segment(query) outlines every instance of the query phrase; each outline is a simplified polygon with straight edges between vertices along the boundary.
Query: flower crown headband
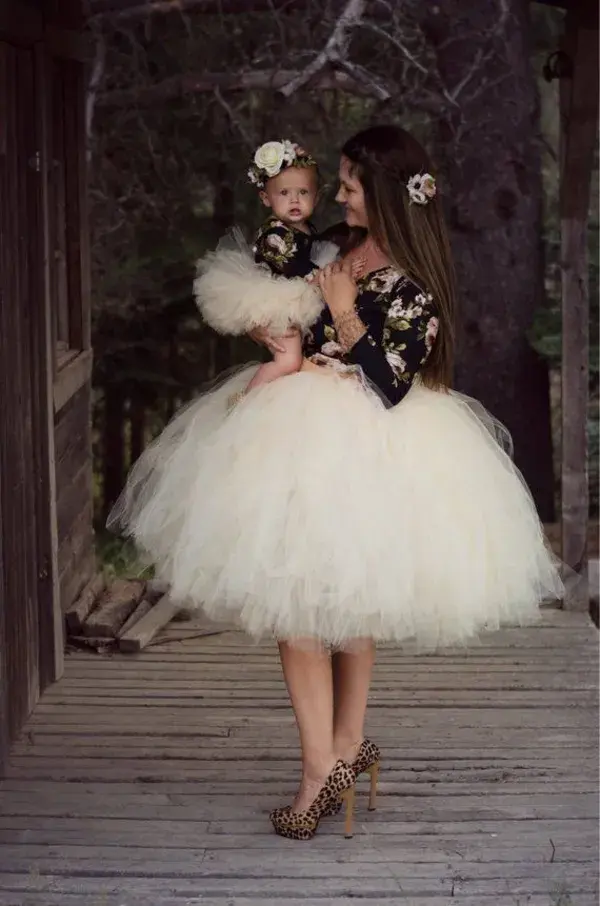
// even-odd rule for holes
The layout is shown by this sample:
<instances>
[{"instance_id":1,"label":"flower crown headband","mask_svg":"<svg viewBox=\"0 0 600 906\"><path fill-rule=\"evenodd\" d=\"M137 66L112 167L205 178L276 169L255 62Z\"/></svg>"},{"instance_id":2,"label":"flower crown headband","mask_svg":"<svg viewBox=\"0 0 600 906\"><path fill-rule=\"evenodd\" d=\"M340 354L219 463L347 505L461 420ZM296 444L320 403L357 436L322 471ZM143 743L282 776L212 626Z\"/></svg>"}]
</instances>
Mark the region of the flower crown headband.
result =
<instances>
[{"instance_id":1,"label":"flower crown headband","mask_svg":"<svg viewBox=\"0 0 600 906\"><path fill-rule=\"evenodd\" d=\"M270 141L260 146L255 153L254 158L247 175L250 182L258 188L263 189L268 179L273 178L289 167L317 167L316 161L307 151L297 144L287 140L280 141Z\"/></svg>"},{"instance_id":2,"label":"flower crown headband","mask_svg":"<svg viewBox=\"0 0 600 906\"><path fill-rule=\"evenodd\" d=\"M409 203L424 206L437 195L437 184L434 176L427 172L420 172L411 176L405 184L409 199ZM395 169L385 165L373 154L362 148L355 148L350 157L351 161L361 165L366 164L372 168L383 170L391 177L401 178Z\"/></svg>"}]
</instances>

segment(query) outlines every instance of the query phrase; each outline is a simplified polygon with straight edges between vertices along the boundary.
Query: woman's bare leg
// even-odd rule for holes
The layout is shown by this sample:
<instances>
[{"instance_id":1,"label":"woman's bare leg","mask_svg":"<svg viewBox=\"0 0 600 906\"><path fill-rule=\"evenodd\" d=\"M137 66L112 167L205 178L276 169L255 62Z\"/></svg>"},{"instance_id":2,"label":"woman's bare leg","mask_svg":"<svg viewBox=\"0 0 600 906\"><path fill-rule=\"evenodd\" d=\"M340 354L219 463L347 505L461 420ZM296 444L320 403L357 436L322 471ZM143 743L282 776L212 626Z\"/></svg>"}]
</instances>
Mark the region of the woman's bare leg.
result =
<instances>
[{"instance_id":1,"label":"woman's bare leg","mask_svg":"<svg viewBox=\"0 0 600 906\"><path fill-rule=\"evenodd\" d=\"M296 646L286 642L280 642L280 655L285 680L298 726L302 753L302 779L299 791L293 805L294 810L301 811L309 807L313 802L336 761L333 745L333 680L330 654L317 643L307 640Z\"/></svg>"},{"instance_id":2,"label":"woman's bare leg","mask_svg":"<svg viewBox=\"0 0 600 906\"><path fill-rule=\"evenodd\" d=\"M332 658L334 690L334 753L336 758L340 758L350 763L355 759L364 736L364 725L373 665L375 657L375 644L368 640L359 640L345 651L336 652Z\"/></svg>"}]
</instances>

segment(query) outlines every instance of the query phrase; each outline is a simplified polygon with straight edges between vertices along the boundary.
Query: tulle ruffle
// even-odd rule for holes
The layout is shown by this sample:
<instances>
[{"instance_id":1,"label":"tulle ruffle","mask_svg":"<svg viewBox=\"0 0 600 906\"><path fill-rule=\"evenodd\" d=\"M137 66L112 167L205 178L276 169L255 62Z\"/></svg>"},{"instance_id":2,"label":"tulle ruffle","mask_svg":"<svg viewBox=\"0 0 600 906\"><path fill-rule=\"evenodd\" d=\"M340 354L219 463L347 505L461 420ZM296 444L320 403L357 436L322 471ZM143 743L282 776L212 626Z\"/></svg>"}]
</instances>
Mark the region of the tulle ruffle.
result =
<instances>
[{"instance_id":1,"label":"tulle ruffle","mask_svg":"<svg viewBox=\"0 0 600 906\"><path fill-rule=\"evenodd\" d=\"M464 642L479 631L536 620L541 601L559 598L564 593L557 562L547 547L531 495L510 457L510 435L478 402L459 394L434 392L416 383L401 404L390 409L369 384L336 375L300 372L252 391L230 412L227 401L248 384L255 365L229 376L182 411L136 464L109 521L133 537L177 596L202 608L213 619L238 622L251 636L292 640L313 639L340 648L362 638L400 642L409 638L428 648Z\"/></svg>"}]
</instances>

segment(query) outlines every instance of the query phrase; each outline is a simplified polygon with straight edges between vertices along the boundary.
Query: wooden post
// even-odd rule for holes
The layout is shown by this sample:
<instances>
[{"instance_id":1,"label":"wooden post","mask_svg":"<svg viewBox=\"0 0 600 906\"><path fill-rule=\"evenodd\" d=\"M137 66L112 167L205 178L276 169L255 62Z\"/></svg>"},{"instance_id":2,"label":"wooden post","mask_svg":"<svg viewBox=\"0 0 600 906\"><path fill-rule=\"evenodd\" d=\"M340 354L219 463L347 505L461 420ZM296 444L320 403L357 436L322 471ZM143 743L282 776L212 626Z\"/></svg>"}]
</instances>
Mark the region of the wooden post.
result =
<instances>
[{"instance_id":1,"label":"wooden post","mask_svg":"<svg viewBox=\"0 0 600 906\"><path fill-rule=\"evenodd\" d=\"M57 494L55 463L55 435L53 393L54 385L54 342L52 320L52 301L50 262L51 254L49 170L52 164L48 117L48 62L43 43L36 44L36 70L37 88L36 92L38 128L40 143L40 191L41 197L40 248L43 264L41 284L37 302L39 314L39 367L43 369L39 403L44 423L40 428L41 470L40 478L44 491L41 497L42 512L38 514L43 538L45 594L40 587L40 680L42 690L61 677L64 667L64 642L63 619L61 607L58 563Z\"/></svg>"},{"instance_id":2,"label":"wooden post","mask_svg":"<svg viewBox=\"0 0 600 906\"><path fill-rule=\"evenodd\" d=\"M564 561L581 574L582 581L565 596L564 607L573 610L587 610L589 606L589 588L587 570L587 537L589 512L587 429L589 394L589 297L587 227L591 178L598 124L598 10L596 0L579 0L570 6L567 15L565 48L571 59L572 75L561 83L562 166L560 199L561 219L562 335L562 554Z\"/></svg>"}]
</instances>

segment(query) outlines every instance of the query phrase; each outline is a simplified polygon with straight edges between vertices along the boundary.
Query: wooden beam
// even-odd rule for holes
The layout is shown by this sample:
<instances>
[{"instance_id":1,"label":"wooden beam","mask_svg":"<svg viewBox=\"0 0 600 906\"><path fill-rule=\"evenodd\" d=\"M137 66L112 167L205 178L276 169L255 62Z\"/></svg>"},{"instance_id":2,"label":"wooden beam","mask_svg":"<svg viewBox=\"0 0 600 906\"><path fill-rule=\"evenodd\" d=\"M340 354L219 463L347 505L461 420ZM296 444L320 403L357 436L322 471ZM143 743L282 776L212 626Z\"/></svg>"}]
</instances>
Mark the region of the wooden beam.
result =
<instances>
[{"instance_id":1,"label":"wooden beam","mask_svg":"<svg viewBox=\"0 0 600 906\"><path fill-rule=\"evenodd\" d=\"M54 411L59 412L74 395L91 379L92 369L92 351L88 348L79 354L75 353L73 360L58 371L54 383L53 393Z\"/></svg>"},{"instance_id":2,"label":"wooden beam","mask_svg":"<svg viewBox=\"0 0 600 906\"><path fill-rule=\"evenodd\" d=\"M181 14L192 13L217 15L259 13L278 14L305 13L316 6L309 0L147 0L143 2L139 0L91 0L88 4L91 19L104 18L121 21L143 18L153 14L165 14L174 13Z\"/></svg>"},{"instance_id":3,"label":"wooden beam","mask_svg":"<svg viewBox=\"0 0 600 906\"><path fill-rule=\"evenodd\" d=\"M35 51L36 93L36 114L40 149L39 161L40 191L40 246L43 262L39 322L41 358L44 377L40 391L40 408L44 415L44 423L41 427L42 471L41 479L44 489L44 513L39 515L45 525L46 572L50 591L48 596L40 605L40 683L42 689L61 677L64 669L64 636L58 564L57 490L56 478L54 408L53 398L54 384L54 351L51 276L51 262L52 256L50 223L51 219L49 183L52 154L49 124L49 60L42 44L38 44Z\"/></svg>"},{"instance_id":4,"label":"wooden beam","mask_svg":"<svg viewBox=\"0 0 600 906\"><path fill-rule=\"evenodd\" d=\"M38 5L29 0L21 0L17 3L12 0L0 0L0 40L6 40L12 44L29 46L41 39L43 24L43 18Z\"/></svg>"},{"instance_id":5,"label":"wooden beam","mask_svg":"<svg viewBox=\"0 0 600 906\"><path fill-rule=\"evenodd\" d=\"M564 48L572 60L572 78L563 80L560 93L562 134L560 210L561 226L562 331L562 559L580 574L583 580L567 593L564 603L566 609L587 610L589 606L589 588L587 566L587 539L589 512L587 427L589 395L589 294L587 228L591 180L598 126L598 39L597 6L585 0L568 11Z\"/></svg>"}]
</instances>

